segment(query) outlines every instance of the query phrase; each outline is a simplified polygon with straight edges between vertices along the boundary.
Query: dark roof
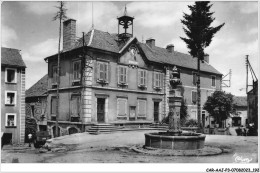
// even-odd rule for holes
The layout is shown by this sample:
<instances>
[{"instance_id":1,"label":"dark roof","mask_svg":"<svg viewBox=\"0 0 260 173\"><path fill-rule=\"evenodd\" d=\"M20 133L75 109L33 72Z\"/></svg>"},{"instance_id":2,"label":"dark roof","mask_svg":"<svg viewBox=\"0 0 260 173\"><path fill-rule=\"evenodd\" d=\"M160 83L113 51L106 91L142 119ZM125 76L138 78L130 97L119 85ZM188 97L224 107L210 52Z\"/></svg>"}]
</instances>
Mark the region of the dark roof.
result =
<instances>
[{"instance_id":1,"label":"dark roof","mask_svg":"<svg viewBox=\"0 0 260 173\"><path fill-rule=\"evenodd\" d=\"M139 43L139 44L148 60L155 62L170 64L183 67L190 68L196 70L197 68L197 58L193 58L193 57L187 54L182 53L175 51L172 53L168 52L165 48L162 48L154 46L153 48L149 47L148 45L143 43ZM201 71L212 72L210 73L220 74L220 75L222 74L213 67L207 63L201 63Z\"/></svg>"},{"instance_id":2,"label":"dark roof","mask_svg":"<svg viewBox=\"0 0 260 173\"><path fill-rule=\"evenodd\" d=\"M243 106L247 106L247 97L245 96L234 96L233 101L234 105L237 106L241 106L239 107Z\"/></svg>"},{"instance_id":3,"label":"dark roof","mask_svg":"<svg viewBox=\"0 0 260 173\"><path fill-rule=\"evenodd\" d=\"M26 67L26 66L23 60L19 50L17 49L1 47L1 63L2 65L13 66Z\"/></svg>"},{"instance_id":4,"label":"dark roof","mask_svg":"<svg viewBox=\"0 0 260 173\"><path fill-rule=\"evenodd\" d=\"M151 49L147 44L139 43L140 47L143 51L148 60L153 62L157 62L165 64L169 64L173 65L180 66L197 70L197 59L187 54L182 53L175 51L173 52L175 53L170 53L164 48L156 47L156 46ZM90 31L84 36L85 45L94 48L111 52L115 53L119 53L119 52L127 42L123 43L119 43L118 40L118 35L116 34L112 34L95 29ZM210 65L206 63L201 63L201 71L209 72L212 73L222 75L222 74L213 67ZM66 52L83 46L83 39L81 38L79 39L78 39L74 46L63 52ZM93 35L91 40L92 31L93 31Z\"/></svg>"},{"instance_id":5,"label":"dark roof","mask_svg":"<svg viewBox=\"0 0 260 173\"><path fill-rule=\"evenodd\" d=\"M26 91L26 97L33 97L46 96L47 88L47 84L48 76L47 74L44 76L36 83L27 90Z\"/></svg>"}]
</instances>

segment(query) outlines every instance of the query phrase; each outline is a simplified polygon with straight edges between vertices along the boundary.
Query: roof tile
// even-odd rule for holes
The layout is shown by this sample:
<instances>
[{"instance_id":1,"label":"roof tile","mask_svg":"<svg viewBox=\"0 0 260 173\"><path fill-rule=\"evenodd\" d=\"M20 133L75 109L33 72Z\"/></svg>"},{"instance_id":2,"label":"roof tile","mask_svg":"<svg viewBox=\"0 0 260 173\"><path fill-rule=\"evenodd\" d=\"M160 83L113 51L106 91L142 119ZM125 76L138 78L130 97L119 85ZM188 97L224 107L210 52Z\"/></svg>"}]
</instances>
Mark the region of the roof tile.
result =
<instances>
[{"instance_id":1,"label":"roof tile","mask_svg":"<svg viewBox=\"0 0 260 173\"><path fill-rule=\"evenodd\" d=\"M26 97L32 97L45 96L47 91L47 84L48 76L47 74L44 76L36 83L27 90L26 91Z\"/></svg>"},{"instance_id":2,"label":"roof tile","mask_svg":"<svg viewBox=\"0 0 260 173\"><path fill-rule=\"evenodd\" d=\"M26 67L26 66L23 60L19 50L17 49L1 47L1 63L2 65L17 66L22 67Z\"/></svg>"}]
</instances>

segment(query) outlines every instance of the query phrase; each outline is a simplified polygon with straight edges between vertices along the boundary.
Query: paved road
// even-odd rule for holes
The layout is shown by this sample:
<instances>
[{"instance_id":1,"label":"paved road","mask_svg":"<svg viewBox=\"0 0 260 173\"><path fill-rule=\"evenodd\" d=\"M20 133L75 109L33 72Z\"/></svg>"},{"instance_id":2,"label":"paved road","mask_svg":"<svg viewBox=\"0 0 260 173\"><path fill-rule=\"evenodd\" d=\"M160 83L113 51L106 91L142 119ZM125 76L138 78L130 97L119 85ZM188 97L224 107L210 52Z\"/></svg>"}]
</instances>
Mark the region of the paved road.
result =
<instances>
[{"instance_id":1,"label":"paved road","mask_svg":"<svg viewBox=\"0 0 260 173\"><path fill-rule=\"evenodd\" d=\"M15 153L5 150L2 151L2 162L11 162L14 157L18 158L19 162L30 163L36 162L59 163L233 163L235 160L235 156L250 157L254 158L251 162L257 162L257 137L232 136L216 135L207 135L205 145L232 149L231 152L215 156L192 157L178 156L154 156L130 152L123 147L128 148L135 145L144 145L144 133L153 132L151 131L138 131L118 132L107 134L91 135L87 133L82 133L64 136L51 140L50 146L70 146L72 150L65 152L60 152L38 153L33 150L29 150L28 152L20 153Z\"/></svg>"}]
</instances>

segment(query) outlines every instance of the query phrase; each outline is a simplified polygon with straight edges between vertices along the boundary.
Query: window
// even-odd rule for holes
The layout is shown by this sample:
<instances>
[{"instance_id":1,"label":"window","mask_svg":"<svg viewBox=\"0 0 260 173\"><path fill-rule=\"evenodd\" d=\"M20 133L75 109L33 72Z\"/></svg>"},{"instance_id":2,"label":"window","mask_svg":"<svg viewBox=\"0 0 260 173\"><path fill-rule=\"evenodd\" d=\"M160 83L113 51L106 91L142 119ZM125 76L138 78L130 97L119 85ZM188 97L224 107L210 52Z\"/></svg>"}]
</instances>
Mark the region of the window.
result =
<instances>
[{"instance_id":1,"label":"window","mask_svg":"<svg viewBox=\"0 0 260 173\"><path fill-rule=\"evenodd\" d=\"M73 81L80 81L81 75L81 61L77 61L73 62Z\"/></svg>"},{"instance_id":2,"label":"window","mask_svg":"<svg viewBox=\"0 0 260 173\"><path fill-rule=\"evenodd\" d=\"M15 127L16 125L16 114L11 113L7 113L6 116L6 122L5 126L8 127Z\"/></svg>"},{"instance_id":3,"label":"window","mask_svg":"<svg viewBox=\"0 0 260 173\"><path fill-rule=\"evenodd\" d=\"M17 69L13 68L7 68L4 70L6 70L5 74L6 74L5 78L5 82L8 83L16 83L17 81Z\"/></svg>"},{"instance_id":4,"label":"window","mask_svg":"<svg viewBox=\"0 0 260 173\"><path fill-rule=\"evenodd\" d=\"M71 100L71 116L78 117L80 112L80 95L72 95Z\"/></svg>"},{"instance_id":5,"label":"window","mask_svg":"<svg viewBox=\"0 0 260 173\"><path fill-rule=\"evenodd\" d=\"M197 92L196 91L192 91L192 103L194 103L194 105L197 101Z\"/></svg>"},{"instance_id":6,"label":"window","mask_svg":"<svg viewBox=\"0 0 260 173\"><path fill-rule=\"evenodd\" d=\"M108 63L104 62L98 62L98 68L97 66L98 71L97 73L98 75L97 79L98 77L98 81L103 81L107 82L108 80Z\"/></svg>"},{"instance_id":7,"label":"window","mask_svg":"<svg viewBox=\"0 0 260 173\"><path fill-rule=\"evenodd\" d=\"M51 100L51 115L56 115L57 105L57 98L56 97L52 97Z\"/></svg>"},{"instance_id":8,"label":"window","mask_svg":"<svg viewBox=\"0 0 260 173\"><path fill-rule=\"evenodd\" d=\"M57 66L53 66L53 78L52 82L53 84L57 84L58 76L58 70Z\"/></svg>"},{"instance_id":9,"label":"window","mask_svg":"<svg viewBox=\"0 0 260 173\"><path fill-rule=\"evenodd\" d=\"M16 91L6 91L5 94L5 104L8 105L15 105L16 103Z\"/></svg>"},{"instance_id":10,"label":"window","mask_svg":"<svg viewBox=\"0 0 260 173\"><path fill-rule=\"evenodd\" d=\"M138 100L138 116L146 116L146 100Z\"/></svg>"},{"instance_id":11,"label":"window","mask_svg":"<svg viewBox=\"0 0 260 173\"><path fill-rule=\"evenodd\" d=\"M197 73L193 72L193 85L197 85Z\"/></svg>"},{"instance_id":12,"label":"window","mask_svg":"<svg viewBox=\"0 0 260 173\"><path fill-rule=\"evenodd\" d=\"M154 87L157 88L162 88L163 84L163 73L155 72L154 73Z\"/></svg>"},{"instance_id":13,"label":"window","mask_svg":"<svg viewBox=\"0 0 260 173\"><path fill-rule=\"evenodd\" d=\"M146 82L147 74L146 70L139 70L139 75L138 76L139 80L138 78L139 86L146 86Z\"/></svg>"},{"instance_id":14,"label":"window","mask_svg":"<svg viewBox=\"0 0 260 173\"><path fill-rule=\"evenodd\" d=\"M118 69L118 83L121 84L126 84L127 82L127 68L122 66L119 66Z\"/></svg>"},{"instance_id":15,"label":"window","mask_svg":"<svg viewBox=\"0 0 260 173\"><path fill-rule=\"evenodd\" d=\"M216 87L216 76L211 76L211 82L212 80L211 85L212 87Z\"/></svg>"},{"instance_id":16,"label":"window","mask_svg":"<svg viewBox=\"0 0 260 173\"><path fill-rule=\"evenodd\" d=\"M118 98L117 101L117 115L120 116L127 116L127 99L122 98Z\"/></svg>"}]
</instances>

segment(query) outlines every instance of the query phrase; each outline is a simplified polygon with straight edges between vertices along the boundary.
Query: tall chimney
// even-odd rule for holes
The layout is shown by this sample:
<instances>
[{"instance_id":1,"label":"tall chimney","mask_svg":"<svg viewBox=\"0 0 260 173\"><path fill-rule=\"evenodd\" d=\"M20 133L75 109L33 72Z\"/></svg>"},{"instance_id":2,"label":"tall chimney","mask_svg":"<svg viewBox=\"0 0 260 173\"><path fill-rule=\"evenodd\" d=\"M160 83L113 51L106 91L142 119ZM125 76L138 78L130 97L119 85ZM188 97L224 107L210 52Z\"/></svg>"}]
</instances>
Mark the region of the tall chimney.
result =
<instances>
[{"instance_id":1,"label":"tall chimney","mask_svg":"<svg viewBox=\"0 0 260 173\"><path fill-rule=\"evenodd\" d=\"M151 38L150 38L146 40L146 44L151 48L155 47L155 39Z\"/></svg>"},{"instance_id":2,"label":"tall chimney","mask_svg":"<svg viewBox=\"0 0 260 173\"><path fill-rule=\"evenodd\" d=\"M174 51L174 45L172 44L170 44L166 46L166 48L169 53L173 53Z\"/></svg>"},{"instance_id":3,"label":"tall chimney","mask_svg":"<svg viewBox=\"0 0 260 173\"><path fill-rule=\"evenodd\" d=\"M76 39L76 20L72 19L69 19L63 22L63 51L65 51L72 47L75 43Z\"/></svg>"},{"instance_id":4,"label":"tall chimney","mask_svg":"<svg viewBox=\"0 0 260 173\"><path fill-rule=\"evenodd\" d=\"M209 63L209 56L210 55L206 54L204 56L204 61L208 63Z\"/></svg>"}]
</instances>

